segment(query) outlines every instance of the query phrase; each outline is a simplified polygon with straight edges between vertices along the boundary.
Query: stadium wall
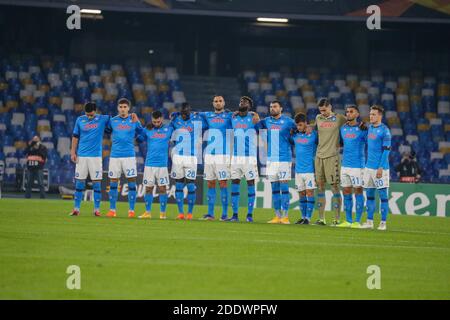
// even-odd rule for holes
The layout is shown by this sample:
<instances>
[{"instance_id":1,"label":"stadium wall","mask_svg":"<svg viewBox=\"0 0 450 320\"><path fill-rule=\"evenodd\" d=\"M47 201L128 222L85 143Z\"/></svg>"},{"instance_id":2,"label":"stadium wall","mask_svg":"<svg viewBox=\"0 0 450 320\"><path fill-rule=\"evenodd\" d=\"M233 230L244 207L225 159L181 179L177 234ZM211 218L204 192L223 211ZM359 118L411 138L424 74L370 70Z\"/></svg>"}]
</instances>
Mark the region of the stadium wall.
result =
<instances>
[{"instance_id":1,"label":"stadium wall","mask_svg":"<svg viewBox=\"0 0 450 320\"><path fill-rule=\"evenodd\" d=\"M397 214L423 216L427 216L450 217L450 188L445 184L421 184L393 183L391 182L389 190L389 209L392 214ZM268 179L264 178L258 178L256 185L256 208L272 208L272 196L270 183ZM295 184L292 179L289 184L291 197L290 208L294 210L298 210L298 202L299 198L298 193L295 188ZM247 186L245 181L241 182L240 199L240 207L247 207ZM327 189L326 194L327 201L325 210L331 210L331 204L332 192ZM203 195L203 204L207 205L206 192ZM215 203L220 203L220 199L218 195ZM206 184L202 188L207 189Z\"/></svg>"}]
</instances>

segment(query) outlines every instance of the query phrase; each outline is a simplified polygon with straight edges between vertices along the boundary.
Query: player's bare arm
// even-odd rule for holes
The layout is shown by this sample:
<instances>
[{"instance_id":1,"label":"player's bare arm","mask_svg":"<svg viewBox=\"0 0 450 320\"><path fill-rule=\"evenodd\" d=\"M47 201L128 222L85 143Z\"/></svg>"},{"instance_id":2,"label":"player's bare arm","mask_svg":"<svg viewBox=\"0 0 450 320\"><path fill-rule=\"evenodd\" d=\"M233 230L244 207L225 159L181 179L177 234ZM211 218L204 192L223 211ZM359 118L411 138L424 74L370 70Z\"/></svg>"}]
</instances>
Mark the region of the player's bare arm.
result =
<instances>
[{"instance_id":1,"label":"player's bare arm","mask_svg":"<svg viewBox=\"0 0 450 320\"><path fill-rule=\"evenodd\" d=\"M75 137L72 137L71 152L71 161L75 163L77 162L77 155L76 151L78 147L79 138Z\"/></svg>"}]
</instances>

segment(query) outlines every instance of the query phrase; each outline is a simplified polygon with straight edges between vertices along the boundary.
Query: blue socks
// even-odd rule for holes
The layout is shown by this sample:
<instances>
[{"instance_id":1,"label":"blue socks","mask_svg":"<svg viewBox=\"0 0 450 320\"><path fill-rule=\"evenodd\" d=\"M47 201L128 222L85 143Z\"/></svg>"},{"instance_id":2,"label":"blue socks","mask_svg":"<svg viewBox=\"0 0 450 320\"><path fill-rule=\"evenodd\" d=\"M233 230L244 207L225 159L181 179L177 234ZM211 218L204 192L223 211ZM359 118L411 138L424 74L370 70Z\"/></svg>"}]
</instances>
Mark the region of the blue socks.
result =
<instances>
[{"instance_id":1,"label":"blue socks","mask_svg":"<svg viewBox=\"0 0 450 320\"><path fill-rule=\"evenodd\" d=\"M75 184L74 203L74 209L79 211L81 204L83 193L83 192L85 188L85 181L76 180Z\"/></svg>"},{"instance_id":2,"label":"blue socks","mask_svg":"<svg viewBox=\"0 0 450 320\"><path fill-rule=\"evenodd\" d=\"M232 206L233 216L237 216L238 214L239 203L240 191L240 184L238 184L232 183L231 188L231 192Z\"/></svg>"},{"instance_id":3,"label":"blue socks","mask_svg":"<svg viewBox=\"0 0 450 320\"><path fill-rule=\"evenodd\" d=\"M379 194L381 203L380 207L381 209L381 221L382 221L386 222L389 209L388 200L388 189L386 188L382 188L384 189L378 189Z\"/></svg>"},{"instance_id":4,"label":"blue socks","mask_svg":"<svg viewBox=\"0 0 450 320\"><path fill-rule=\"evenodd\" d=\"M116 204L118 196L118 182L115 182L111 181L110 184L109 198L110 202L110 209L112 210L116 210Z\"/></svg>"},{"instance_id":5,"label":"blue socks","mask_svg":"<svg viewBox=\"0 0 450 320\"><path fill-rule=\"evenodd\" d=\"M366 189L367 201L367 219L369 220L373 220L373 218L375 210L375 188L368 188Z\"/></svg>"},{"instance_id":6,"label":"blue socks","mask_svg":"<svg viewBox=\"0 0 450 320\"><path fill-rule=\"evenodd\" d=\"M165 194L161 194L159 195L160 199L160 212L161 212L165 213L166 211L167 204L168 198L167 192L163 193Z\"/></svg>"},{"instance_id":7,"label":"blue socks","mask_svg":"<svg viewBox=\"0 0 450 320\"><path fill-rule=\"evenodd\" d=\"M97 181L95 182L93 182L94 198L94 210L98 210L100 209L101 195L101 182Z\"/></svg>"},{"instance_id":8,"label":"blue socks","mask_svg":"<svg viewBox=\"0 0 450 320\"><path fill-rule=\"evenodd\" d=\"M280 183L281 197L281 206L283 214L283 215L287 215L289 208L290 197L289 192L289 187L288 183Z\"/></svg>"},{"instance_id":9,"label":"blue socks","mask_svg":"<svg viewBox=\"0 0 450 320\"><path fill-rule=\"evenodd\" d=\"M188 214L192 214L196 198L196 191L195 193L196 187L194 182L190 182L188 183L187 184L188 194L187 198L188 204Z\"/></svg>"},{"instance_id":10,"label":"blue socks","mask_svg":"<svg viewBox=\"0 0 450 320\"><path fill-rule=\"evenodd\" d=\"M340 210L342 198L340 193L335 193L337 194L333 194L332 201L332 209L336 210Z\"/></svg>"},{"instance_id":11,"label":"blue socks","mask_svg":"<svg viewBox=\"0 0 450 320\"><path fill-rule=\"evenodd\" d=\"M314 197L306 197L307 202L306 205L306 210L307 214L306 217L310 221L314 210L315 202Z\"/></svg>"},{"instance_id":12,"label":"blue socks","mask_svg":"<svg viewBox=\"0 0 450 320\"><path fill-rule=\"evenodd\" d=\"M208 210L208 215L213 217L214 215L214 209L216 194L216 189L214 188L208 188L207 196Z\"/></svg>"},{"instance_id":13,"label":"blue socks","mask_svg":"<svg viewBox=\"0 0 450 320\"><path fill-rule=\"evenodd\" d=\"M224 188L220 188L221 197L222 207L222 218L226 218L227 217L228 205L228 188L226 187Z\"/></svg>"},{"instance_id":14,"label":"blue socks","mask_svg":"<svg viewBox=\"0 0 450 320\"><path fill-rule=\"evenodd\" d=\"M301 218L304 219L307 217L307 197L304 195L300 195L299 202L299 206L301 214Z\"/></svg>"},{"instance_id":15,"label":"blue socks","mask_svg":"<svg viewBox=\"0 0 450 320\"><path fill-rule=\"evenodd\" d=\"M184 213L183 205L184 197L184 190L183 192L184 187L184 183L180 182L176 182L176 188L175 195L178 208L178 212L182 214Z\"/></svg>"},{"instance_id":16,"label":"blue socks","mask_svg":"<svg viewBox=\"0 0 450 320\"><path fill-rule=\"evenodd\" d=\"M151 212L152 205L153 201L153 191L151 192L146 192L144 196L144 197L146 212Z\"/></svg>"},{"instance_id":17,"label":"blue socks","mask_svg":"<svg viewBox=\"0 0 450 320\"><path fill-rule=\"evenodd\" d=\"M128 194L129 210L133 211L135 210L136 196L137 193L136 188L136 182L132 181L134 182L128 182Z\"/></svg>"},{"instance_id":18,"label":"blue socks","mask_svg":"<svg viewBox=\"0 0 450 320\"><path fill-rule=\"evenodd\" d=\"M147 191L144 196L146 212L151 212L153 200L153 191L149 193ZM160 210L160 212L166 212L167 201L168 199L167 192L163 193L165 194L159 194Z\"/></svg>"},{"instance_id":19,"label":"blue socks","mask_svg":"<svg viewBox=\"0 0 450 320\"><path fill-rule=\"evenodd\" d=\"M279 217L281 217L280 208L281 210L281 200L280 187L280 183L278 182L273 182L271 183L272 189L272 196L273 206L275 210L275 214Z\"/></svg>"},{"instance_id":20,"label":"blue socks","mask_svg":"<svg viewBox=\"0 0 450 320\"><path fill-rule=\"evenodd\" d=\"M349 223L353 223L352 218L353 200L353 195L351 194L344 194L344 208L346 215L346 221Z\"/></svg>"},{"instance_id":21,"label":"blue socks","mask_svg":"<svg viewBox=\"0 0 450 320\"><path fill-rule=\"evenodd\" d=\"M357 194L355 195L356 207L356 216L355 221L359 223L360 223L364 207L364 195L362 194Z\"/></svg>"},{"instance_id":22,"label":"blue socks","mask_svg":"<svg viewBox=\"0 0 450 320\"><path fill-rule=\"evenodd\" d=\"M255 203L256 195L256 190L255 185L248 185L248 216L252 216Z\"/></svg>"}]
</instances>

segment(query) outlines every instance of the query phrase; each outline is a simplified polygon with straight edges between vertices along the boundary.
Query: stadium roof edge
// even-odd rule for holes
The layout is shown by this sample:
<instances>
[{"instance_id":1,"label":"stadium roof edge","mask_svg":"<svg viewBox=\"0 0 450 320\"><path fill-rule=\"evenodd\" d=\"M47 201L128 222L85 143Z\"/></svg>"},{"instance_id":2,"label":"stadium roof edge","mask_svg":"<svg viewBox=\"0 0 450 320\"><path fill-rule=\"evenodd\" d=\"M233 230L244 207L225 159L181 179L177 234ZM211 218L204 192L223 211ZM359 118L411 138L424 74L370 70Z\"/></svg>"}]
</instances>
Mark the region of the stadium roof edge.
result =
<instances>
[{"instance_id":1,"label":"stadium roof edge","mask_svg":"<svg viewBox=\"0 0 450 320\"><path fill-rule=\"evenodd\" d=\"M33 0L0 0L0 5L22 6L33 7L61 9L66 8L70 5L79 5L85 7L100 9L104 11L116 11L133 13L150 13L163 14L186 15L215 16L237 18L248 18L267 17L286 18L301 21L338 21L349 22L366 21L366 17L346 16L320 15L302 14L282 13L272 14L264 12L248 12L226 11L199 10L185 9L173 9L167 10L150 7L143 7L121 6L107 5L100 3L71 3L71 4L56 2L44 2ZM387 17L382 17L382 22L395 23L423 23L450 24L450 19L429 18Z\"/></svg>"}]
</instances>

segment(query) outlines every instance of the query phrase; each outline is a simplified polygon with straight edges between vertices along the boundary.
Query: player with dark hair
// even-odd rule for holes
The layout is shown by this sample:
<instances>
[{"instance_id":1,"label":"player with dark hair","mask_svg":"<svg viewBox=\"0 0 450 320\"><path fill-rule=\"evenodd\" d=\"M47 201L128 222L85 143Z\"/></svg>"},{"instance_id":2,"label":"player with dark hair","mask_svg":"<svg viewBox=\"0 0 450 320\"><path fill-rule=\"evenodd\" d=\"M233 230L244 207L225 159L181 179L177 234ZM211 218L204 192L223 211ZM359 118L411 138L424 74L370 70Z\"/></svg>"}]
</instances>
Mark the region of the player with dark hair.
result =
<instances>
[{"instance_id":1,"label":"player with dark hair","mask_svg":"<svg viewBox=\"0 0 450 320\"><path fill-rule=\"evenodd\" d=\"M359 108L355 105L348 105L346 108L346 116L347 122L340 130L341 139L343 143L343 152L340 179L343 190L344 202L344 210L346 214L346 220L338 225L338 227L346 227L359 228L364 206L363 183L363 169L365 165L365 148L367 136L367 127L361 128L358 122L359 114ZM353 203L353 191L355 195L356 209L356 216L354 222L352 217Z\"/></svg>"},{"instance_id":2,"label":"player with dark hair","mask_svg":"<svg viewBox=\"0 0 450 320\"><path fill-rule=\"evenodd\" d=\"M275 211L275 217L267 223L273 223L290 224L288 213L290 198L288 181L291 179L292 151L290 140L290 136L291 130L295 130L296 126L293 119L282 114L282 105L280 101L276 100L270 103L270 116L258 122L257 129L267 129L267 161L266 172L271 183L273 204Z\"/></svg>"},{"instance_id":3,"label":"player with dark hair","mask_svg":"<svg viewBox=\"0 0 450 320\"><path fill-rule=\"evenodd\" d=\"M246 180L248 189L248 200L246 222L253 222L253 212L255 201L256 192L255 187L255 180L258 176L257 159L257 132L255 123L253 121L254 113L250 112L253 106L253 102L250 97L244 96L240 98L238 113L232 119L232 124L234 136L234 143L233 152L231 160L231 170L232 188L231 192L233 216L229 221L238 221L238 215L240 191L240 181L244 176Z\"/></svg>"},{"instance_id":4,"label":"player with dark hair","mask_svg":"<svg viewBox=\"0 0 450 320\"><path fill-rule=\"evenodd\" d=\"M315 201L314 196L314 192L316 188L316 182L314 172L314 161L317 145L317 132L313 131L309 133L307 131L307 120L306 115L302 113L295 114L294 120L296 124L296 130L292 132L291 142L295 147L295 152L296 156L295 163L295 181L296 187L299 193L299 200L301 216L301 219L296 222L296 224L309 224L314 210Z\"/></svg>"},{"instance_id":5,"label":"player with dark hair","mask_svg":"<svg viewBox=\"0 0 450 320\"><path fill-rule=\"evenodd\" d=\"M132 114L129 113L131 106L129 99L122 98L118 100L117 108L118 110L118 115L110 119L108 126L108 130L112 132L111 137L112 143L109 166L110 190L109 194L110 202L110 210L107 215L109 217L116 217L116 204L118 196L118 187L120 178L123 172L128 182L128 199L129 205L128 218L136 217L134 212L137 192L136 187L137 168L135 150L135 139L141 133L143 129L140 122L135 120Z\"/></svg>"},{"instance_id":6,"label":"player with dark hair","mask_svg":"<svg viewBox=\"0 0 450 320\"><path fill-rule=\"evenodd\" d=\"M331 222L334 226L338 224L340 219L341 202L342 202L339 185L340 181L340 158L339 154L340 142L340 137L339 130L345 124L346 120L345 116L332 112L332 106L326 98L321 98L318 103L318 107L320 114L316 115L315 127L318 133L318 143L315 161L315 170L318 187L317 199L319 212L319 220L315 223L318 225L326 225L324 212L326 203L325 196L325 184L328 183L331 187L333 193L332 206L335 211L335 219Z\"/></svg>"},{"instance_id":7,"label":"player with dark hair","mask_svg":"<svg viewBox=\"0 0 450 320\"><path fill-rule=\"evenodd\" d=\"M202 129L206 127L206 124L201 117L192 112L190 104L186 102L182 104L180 112L172 115L171 125L174 129L174 134L171 136L174 141L174 147L172 150L172 167L171 176L176 182L176 190L175 195L178 208L178 219L183 219L191 220L196 198L196 187L195 182L197 174L197 144L202 138ZM188 203L188 210L186 218L183 210L184 195L184 188L186 184L188 191L187 199Z\"/></svg>"},{"instance_id":8,"label":"player with dark hair","mask_svg":"<svg viewBox=\"0 0 450 320\"><path fill-rule=\"evenodd\" d=\"M101 186L102 175L103 171L102 166L102 145L103 135L110 119L110 115L100 115L96 113L97 107L94 102L87 102L84 107L85 114L77 118L74 128L72 137L71 154L71 160L76 163L75 174L74 208L71 214L73 216L79 216L82 197L86 184L86 180L89 174L93 184L94 196L94 216L100 216Z\"/></svg>"},{"instance_id":9,"label":"player with dark hair","mask_svg":"<svg viewBox=\"0 0 450 320\"><path fill-rule=\"evenodd\" d=\"M160 205L160 219L166 219L166 209L168 196L166 187L169 185L168 159L169 157L169 146L173 130L173 127L169 125L163 125L163 114L159 111L154 111L152 114L152 119L150 124L144 129L139 138L147 141L147 151L143 179L143 183L145 187L145 194L144 198L146 211L138 218L151 218L151 211L153 200L153 191L155 186L158 186Z\"/></svg>"}]
</instances>

